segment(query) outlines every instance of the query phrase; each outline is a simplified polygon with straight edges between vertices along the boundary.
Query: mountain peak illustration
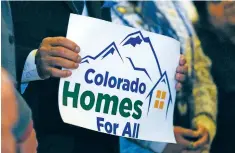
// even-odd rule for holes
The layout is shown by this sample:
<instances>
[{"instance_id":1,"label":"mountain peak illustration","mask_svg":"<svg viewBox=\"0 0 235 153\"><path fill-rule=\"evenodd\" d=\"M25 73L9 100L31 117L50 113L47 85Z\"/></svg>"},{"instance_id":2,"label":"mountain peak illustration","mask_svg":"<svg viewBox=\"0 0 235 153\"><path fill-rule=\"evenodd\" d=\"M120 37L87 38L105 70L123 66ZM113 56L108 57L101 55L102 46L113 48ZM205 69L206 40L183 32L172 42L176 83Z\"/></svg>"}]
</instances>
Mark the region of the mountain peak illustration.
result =
<instances>
[{"instance_id":1,"label":"mountain peak illustration","mask_svg":"<svg viewBox=\"0 0 235 153\"><path fill-rule=\"evenodd\" d=\"M136 47L136 46L141 44L142 43L146 43L148 44L155 59L160 75L162 75L160 64L158 60L157 56L151 42L149 37L144 37L141 31L137 31L128 35L122 40L120 44L123 46L131 45L132 47Z\"/></svg>"},{"instance_id":2,"label":"mountain peak illustration","mask_svg":"<svg viewBox=\"0 0 235 153\"><path fill-rule=\"evenodd\" d=\"M138 44L139 46L141 44L142 40L139 36L135 36L137 37L132 38L134 37L129 38L124 44L123 46L130 44L134 47Z\"/></svg>"},{"instance_id":3,"label":"mountain peak illustration","mask_svg":"<svg viewBox=\"0 0 235 153\"><path fill-rule=\"evenodd\" d=\"M150 41L149 37L144 37L141 31L137 31L137 32L132 33L126 36L121 43L122 45L123 43L123 46L131 44L129 45L132 45L134 48L137 44L139 45L143 42L150 42Z\"/></svg>"},{"instance_id":4,"label":"mountain peak illustration","mask_svg":"<svg viewBox=\"0 0 235 153\"><path fill-rule=\"evenodd\" d=\"M123 58L116 45L115 42L113 42L109 45L103 50L95 56L92 56L88 55L83 58L82 59L81 64L84 63L89 63L93 60L101 60L111 55L116 56L114 55L116 52L124 63ZM141 42L145 42L149 43L149 42L151 43L149 38L147 37L145 38L140 31L138 31L128 35L122 42L126 41L124 42L126 43L122 46L130 44L134 47L138 44L139 44L140 46ZM135 63L134 59L131 57L126 57L130 63L132 67L135 71L139 71L145 73L148 78L152 81L151 77L148 72L146 68L136 66ZM154 50L153 51L153 52L156 57ZM124 40L127 39L127 41ZM135 56L135 54L132 55ZM135 38L132 38L133 37ZM151 48L152 50L152 47Z\"/></svg>"},{"instance_id":5,"label":"mountain peak illustration","mask_svg":"<svg viewBox=\"0 0 235 153\"><path fill-rule=\"evenodd\" d=\"M82 59L81 63L90 63L90 60L102 59L101 60L105 58L106 57L111 54L112 55L114 55L115 52L118 54L122 61L123 61L123 59L115 43L116 42L113 42L98 54L97 55L93 57L93 56L88 55L83 58Z\"/></svg>"},{"instance_id":6,"label":"mountain peak illustration","mask_svg":"<svg viewBox=\"0 0 235 153\"><path fill-rule=\"evenodd\" d=\"M88 55L83 58L81 64L89 63L96 60L102 60L108 57L109 56L118 56L122 61L124 64L124 60L123 57L126 57L121 55L119 51L120 48L125 46L125 47L129 45L132 47L137 47L137 46L142 44L143 43L147 43L150 48L146 50L150 50L151 57L153 57L153 61L157 63L154 63L157 68L156 71L152 72L153 73L158 73L160 74L160 78L151 78L151 76L148 71L148 67L145 68L140 66L140 62L139 62L134 61L139 59L135 58L135 54L134 53L127 55L130 56L125 58L129 60L127 60L131 65L133 69L133 70L145 73L146 75L151 81L158 80L156 84L153 87L145 99L149 98L148 113L150 108L151 102L151 100L154 94L153 92L161 82L167 85L168 90L169 94L169 98L167 106L166 115L167 117L168 109L171 102L172 104L172 98L168 77L166 71L162 72L157 56L149 37L144 37L141 31L137 31L126 36L121 42L119 48L116 45L114 41L103 50L95 56L92 56ZM139 66L135 65L137 62ZM141 66L144 66L144 64L141 64ZM153 75L153 76L157 77L154 75Z\"/></svg>"},{"instance_id":7,"label":"mountain peak illustration","mask_svg":"<svg viewBox=\"0 0 235 153\"><path fill-rule=\"evenodd\" d=\"M151 81L152 81L152 80L147 71L145 68L140 68L135 66L131 58L129 57L125 57L128 59L129 59L130 62L134 70L139 71L143 71L148 77Z\"/></svg>"}]
</instances>

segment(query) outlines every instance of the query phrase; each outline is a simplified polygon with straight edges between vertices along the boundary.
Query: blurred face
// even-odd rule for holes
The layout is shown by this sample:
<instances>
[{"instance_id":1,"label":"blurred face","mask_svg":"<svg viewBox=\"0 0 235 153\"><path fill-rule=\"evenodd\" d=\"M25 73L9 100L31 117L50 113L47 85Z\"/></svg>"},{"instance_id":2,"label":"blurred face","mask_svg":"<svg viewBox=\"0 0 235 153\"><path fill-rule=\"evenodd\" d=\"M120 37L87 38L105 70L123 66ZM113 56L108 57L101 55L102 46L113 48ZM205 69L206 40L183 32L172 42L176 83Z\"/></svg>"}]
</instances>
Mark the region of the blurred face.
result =
<instances>
[{"instance_id":1,"label":"blurred face","mask_svg":"<svg viewBox=\"0 0 235 153\"><path fill-rule=\"evenodd\" d=\"M5 72L2 68L1 70L1 152L4 153L15 153L15 141L14 137L12 133L12 129L16 121L17 117L17 110L16 101L14 93L13 86L7 75L6 70Z\"/></svg>"},{"instance_id":2,"label":"blurred face","mask_svg":"<svg viewBox=\"0 0 235 153\"><path fill-rule=\"evenodd\" d=\"M213 26L224 33L226 37L228 37L235 45L235 1L224 1L222 2L218 1L216 2L208 2L207 4L209 16L209 18Z\"/></svg>"}]
</instances>

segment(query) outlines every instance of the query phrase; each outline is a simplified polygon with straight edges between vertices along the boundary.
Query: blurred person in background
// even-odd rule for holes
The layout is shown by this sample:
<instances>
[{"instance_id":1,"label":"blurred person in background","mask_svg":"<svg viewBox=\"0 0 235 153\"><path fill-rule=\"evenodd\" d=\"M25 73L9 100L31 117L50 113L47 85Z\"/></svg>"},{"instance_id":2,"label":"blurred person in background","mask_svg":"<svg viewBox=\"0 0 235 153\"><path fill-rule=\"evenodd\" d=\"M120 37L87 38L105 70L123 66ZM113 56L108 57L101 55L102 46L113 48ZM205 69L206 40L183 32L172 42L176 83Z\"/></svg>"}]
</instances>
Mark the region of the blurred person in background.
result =
<instances>
[{"instance_id":1,"label":"blurred person in background","mask_svg":"<svg viewBox=\"0 0 235 153\"><path fill-rule=\"evenodd\" d=\"M12 132L12 130L16 122L17 118L17 111L16 98L15 98L13 85L6 71L2 68L1 69L1 152L4 153L16 153L16 143L15 138Z\"/></svg>"},{"instance_id":2,"label":"blurred person in background","mask_svg":"<svg viewBox=\"0 0 235 153\"><path fill-rule=\"evenodd\" d=\"M105 6L111 8L112 21L115 23L146 30L171 37L181 42L181 53L185 55L188 63L188 77L183 87L183 90L178 92L175 108L175 127L174 131L177 143L177 145L171 144L152 142L144 141L140 141L141 146L134 143L131 139L121 138L121 153L148 153L152 151L155 152L175 153L184 152L192 153L201 152L209 152L211 144L214 138L216 130L217 98L217 90L210 74L210 69L211 63L208 57L204 55L199 41L184 7L186 6L190 6L189 10L195 9L192 3L185 5L180 2L164 1L148 1L132 2L125 1L123 2L106 2ZM193 19L197 18L197 14L193 13L189 14Z\"/></svg>"},{"instance_id":3,"label":"blurred person in background","mask_svg":"<svg viewBox=\"0 0 235 153\"><path fill-rule=\"evenodd\" d=\"M33 124L31 116L31 111L27 104L15 88L17 85L16 79L15 56L15 52L13 34L13 27L11 17L11 12L9 3L5 1L1 3L1 64L1 78L2 76L1 83L2 83L1 88L2 89L1 94L2 95L1 100L1 106L2 106L1 110L2 118L1 122L2 128L2 152L9 152L14 153L16 150L23 153L31 153L36 152L37 143L34 129L33 128Z\"/></svg>"},{"instance_id":4,"label":"blurred person in background","mask_svg":"<svg viewBox=\"0 0 235 153\"><path fill-rule=\"evenodd\" d=\"M25 1L23 2L11 2L14 24L16 35L16 49L18 54L16 59L17 61L19 74L23 73L22 78L23 82L30 82L29 85L25 91L24 96L32 109L35 128L37 133L37 137L39 142L38 153L75 153L79 152L92 153L96 152L101 153L119 153L119 137L109 135L67 124L63 122L59 114L58 101L58 94L59 78L63 77L67 77L71 75L71 70L61 70L61 67L71 69L77 69L81 59L79 55L80 47L72 41L65 38L70 13L81 14L109 21L111 21L110 8L102 7L104 2L96 1L51 1L35 2ZM185 74L185 59L182 58L178 67L176 80L180 82L184 81ZM181 88L181 83L177 83L177 89Z\"/></svg>"},{"instance_id":5,"label":"blurred person in background","mask_svg":"<svg viewBox=\"0 0 235 153\"><path fill-rule=\"evenodd\" d=\"M235 143L234 139L235 135L235 77L235 1L217 1L211 2L195 2L198 10L199 16L199 22L195 26L205 52L212 60L212 73L215 82L218 88L218 110L217 129L217 133L214 141L212 145L211 153L234 153L235 149L234 150Z\"/></svg>"},{"instance_id":6,"label":"blurred person in background","mask_svg":"<svg viewBox=\"0 0 235 153\"><path fill-rule=\"evenodd\" d=\"M1 68L1 152L4 153L36 153L37 142L35 133L32 127L32 122L31 120L29 124L29 115L31 115L31 113L29 113L29 109L27 105L25 105L25 102L17 92L14 87L14 85L11 78L12 78L8 73L2 66Z\"/></svg>"}]
</instances>

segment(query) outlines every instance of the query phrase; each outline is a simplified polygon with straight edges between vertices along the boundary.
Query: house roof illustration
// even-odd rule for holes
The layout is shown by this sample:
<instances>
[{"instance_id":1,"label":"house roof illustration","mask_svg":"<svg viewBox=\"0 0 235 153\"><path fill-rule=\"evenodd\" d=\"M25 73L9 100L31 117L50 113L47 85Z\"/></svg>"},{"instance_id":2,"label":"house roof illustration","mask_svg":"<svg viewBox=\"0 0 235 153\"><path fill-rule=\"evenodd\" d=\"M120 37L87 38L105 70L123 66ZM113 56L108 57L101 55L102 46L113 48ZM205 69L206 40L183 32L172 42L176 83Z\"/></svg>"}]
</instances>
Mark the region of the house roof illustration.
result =
<instances>
[{"instance_id":1,"label":"house roof illustration","mask_svg":"<svg viewBox=\"0 0 235 153\"><path fill-rule=\"evenodd\" d=\"M168 77L166 71L161 75L161 76L157 82L150 91L146 98L146 99L149 98L148 113L151 105L151 101L153 97L154 93L154 91L158 86L161 82L162 82L167 85L167 87L169 94L168 102L167 102L166 117L167 117L169 106L171 102L172 104L172 98L169 82Z\"/></svg>"}]
</instances>

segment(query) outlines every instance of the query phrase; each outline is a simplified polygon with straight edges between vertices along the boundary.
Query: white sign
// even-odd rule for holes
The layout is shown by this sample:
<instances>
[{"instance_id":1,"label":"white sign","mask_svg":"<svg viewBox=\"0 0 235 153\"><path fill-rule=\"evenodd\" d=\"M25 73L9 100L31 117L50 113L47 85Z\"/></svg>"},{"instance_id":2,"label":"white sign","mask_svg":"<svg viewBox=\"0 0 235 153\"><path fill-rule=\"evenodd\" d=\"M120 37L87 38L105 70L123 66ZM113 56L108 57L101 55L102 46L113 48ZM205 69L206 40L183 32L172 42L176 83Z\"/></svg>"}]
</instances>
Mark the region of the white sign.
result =
<instances>
[{"instance_id":1,"label":"white sign","mask_svg":"<svg viewBox=\"0 0 235 153\"><path fill-rule=\"evenodd\" d=\"M61 79L59 89L59 107L61 116L64 122L81 127L109 134L137 139L166 142L175 142L173 130L173 114L175 97L176 93L175 88L175 78L176 68L179 62L180 50L179 42L171 38L153 33L115 24L101 20L88 17L71 14L68 27L67 38L80 45L82 61L78 69L72 71L72 77Z\"/></svg>"}]
</instances>

